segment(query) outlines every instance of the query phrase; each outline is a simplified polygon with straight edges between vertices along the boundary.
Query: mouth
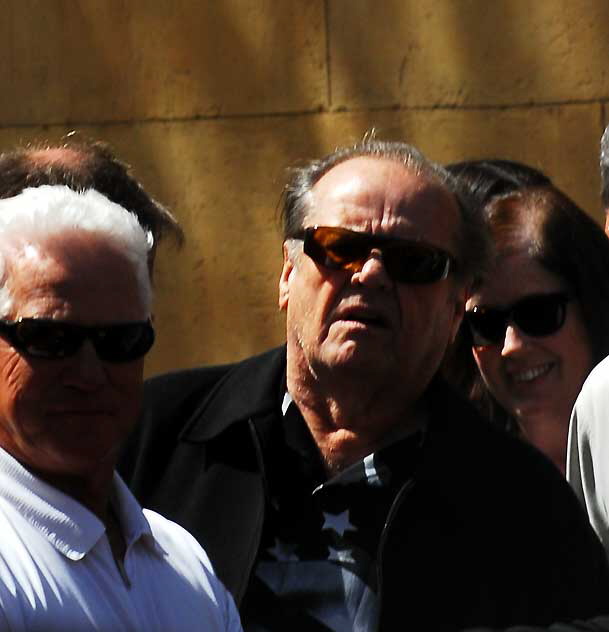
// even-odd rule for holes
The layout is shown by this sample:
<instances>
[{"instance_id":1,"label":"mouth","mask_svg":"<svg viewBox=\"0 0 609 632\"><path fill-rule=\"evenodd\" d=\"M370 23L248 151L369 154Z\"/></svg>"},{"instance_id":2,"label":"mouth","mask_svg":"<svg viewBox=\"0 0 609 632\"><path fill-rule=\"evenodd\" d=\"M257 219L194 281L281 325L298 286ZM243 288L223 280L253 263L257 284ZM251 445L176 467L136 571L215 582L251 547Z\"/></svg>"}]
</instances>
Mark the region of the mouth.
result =
<instances>
[{"instance_id":1,"label":"mouth","mask_svg":"<svg viewBox=\"0 0 609 632\"><path fill-rule=\"evenodd\" d=\"M86 409L59 409L50 411L50 415L54 417L85 417L83 418L92 417L106 417L111 415L114 413L107 409L92 409L90 408Z\"/></svg>"},{"instance_id":2,"label":"mouth","mask_svg":"<svg viewBox=\"0 0 609 632\"><path fill-rule=\"evenodd\" d=\"M360 323L366 327L388 329L391 327L391 323L388 317L384 314L378 311L365 309L361 310L354 309L346 311L339 315L339 320Z\"/></svg>"},{"instance_id":3,"label":"mouth","mask_svg":"<svg viewBox=\"0 0 609 632\"><path fill-rule=\"evenodd\" d=\"M548 374L553 368L554 364L550 362L528 368L520 371L512 373L512 380L516 383L529 383L539 378Z\"/></svg>"}]
</instances>

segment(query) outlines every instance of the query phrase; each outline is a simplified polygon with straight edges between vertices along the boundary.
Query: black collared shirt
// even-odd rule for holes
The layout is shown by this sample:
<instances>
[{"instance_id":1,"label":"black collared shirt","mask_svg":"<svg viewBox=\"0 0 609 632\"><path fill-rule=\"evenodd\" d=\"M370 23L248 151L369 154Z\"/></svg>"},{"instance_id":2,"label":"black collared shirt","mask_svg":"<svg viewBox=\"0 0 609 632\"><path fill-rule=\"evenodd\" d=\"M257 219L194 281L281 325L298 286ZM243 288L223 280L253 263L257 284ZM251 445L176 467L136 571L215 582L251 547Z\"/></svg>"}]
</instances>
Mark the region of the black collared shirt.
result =
<instances>
[{"instance_id":1,"label":"black collared shirt","mask_svg":"<svg viewBox=\"0 0 609 632\"><path fill-rule=\"evenodd\" d=\"M330 479L326 477L320 453L296 405L292 401L285 411L283 425L275 428L265 456L269 494L259 554L241 610L244 628L248 632L285 632L292 623L299 630L347 632L375 630L378 616L376 558L382 531L393 501L399 490L412 476L420 451L422 432L401 440L359 461Z\"/></svg>"}]
</instances>

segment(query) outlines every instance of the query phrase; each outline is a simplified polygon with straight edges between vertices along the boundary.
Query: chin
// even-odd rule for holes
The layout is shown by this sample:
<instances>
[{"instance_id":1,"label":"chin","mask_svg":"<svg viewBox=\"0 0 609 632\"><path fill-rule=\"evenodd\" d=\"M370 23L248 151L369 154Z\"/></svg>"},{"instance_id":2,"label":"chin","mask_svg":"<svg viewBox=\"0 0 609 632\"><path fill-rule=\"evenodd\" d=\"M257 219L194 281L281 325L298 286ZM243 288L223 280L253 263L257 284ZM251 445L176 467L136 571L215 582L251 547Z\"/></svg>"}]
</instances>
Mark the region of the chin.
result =
<instances>
[{"instance_id":1,"label":"chin","mask_svg":"<svg viewBox=\"0 0 609 632\"><path fill-rule=\"evenodd\" d=\"M552 408L549 406L547 401L533 401L519 404L511 408L511 415L517 419L525 419L542 416L547 417L551 412Z\"/></svg>"},{"instance_id":2,"label":"chin","mask_svg":"<svg viewBox=\"0 0 609 632\"><path fill-rule=\"evenodd\" d=\"M360 345L354 344L348 344L342 346L340 350L334 354L332 360L329 365L346 369L365 371L370 374L382 371L387 367L387 353L381 352L378 348L373 350L369 348L363 349Z\"/></svg>"}]
</instances>

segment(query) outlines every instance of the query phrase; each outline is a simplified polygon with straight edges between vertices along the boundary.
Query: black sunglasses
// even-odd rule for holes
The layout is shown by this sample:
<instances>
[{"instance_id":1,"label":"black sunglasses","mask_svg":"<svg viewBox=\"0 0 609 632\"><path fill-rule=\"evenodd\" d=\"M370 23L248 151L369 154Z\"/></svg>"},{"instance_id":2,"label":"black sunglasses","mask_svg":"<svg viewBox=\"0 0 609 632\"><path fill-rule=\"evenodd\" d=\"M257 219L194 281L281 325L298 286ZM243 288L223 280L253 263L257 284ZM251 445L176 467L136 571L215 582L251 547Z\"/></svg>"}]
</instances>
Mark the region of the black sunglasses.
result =
<instances>
[{"instance_id":1,"label":"black sunglasses","mask_svg":"<svg viewBox=\"0 0 609 632\"><path fill-rule=\"evenodd\" d=\"M396 282L415 284L426 284L444 280L455 266L455 260L446 252L433 246L416 241L376 235L336 227L314 226L305 229L295 237L304 240L304 251L313 261L327 268L355 272L360 271L370 256L372 250L377 249L381 252L382 262L389 277Z\"/></svg>"},{"instance_id":2,"label":"black sunglasses","mask_svg":"<svg viewBox=\"0 0 609 632\"><path fill-rule=\"evenodd\" d=\"M480 306L476 306L470 311L466 311L465 318L471 332L473 346L486 346L500 343L504 340L508 324L513 323L526 335L534 337L548 336L556 332L563 326L566 316L566 306L570 299L569 294L562 292L538 294L526 296L510 306L503 309Z\"/></svg>"},{"instance_id":3,"label":"black sunglasses","mask_svg":"<svg viewBox=\"0 0 609 632\"><path fill-rule=\"evenodd\" d=\"M13 322L0 321L0 336L4 337L19 353L35 358L60 359L74 355L87 339L91 341L99 359L105 362L120 363L128 362L144 356L152 346L154 339L154 330L150 321L121 323L96 326L84 326L50 319L20 318Z\"/></svg>"}]
</instances>

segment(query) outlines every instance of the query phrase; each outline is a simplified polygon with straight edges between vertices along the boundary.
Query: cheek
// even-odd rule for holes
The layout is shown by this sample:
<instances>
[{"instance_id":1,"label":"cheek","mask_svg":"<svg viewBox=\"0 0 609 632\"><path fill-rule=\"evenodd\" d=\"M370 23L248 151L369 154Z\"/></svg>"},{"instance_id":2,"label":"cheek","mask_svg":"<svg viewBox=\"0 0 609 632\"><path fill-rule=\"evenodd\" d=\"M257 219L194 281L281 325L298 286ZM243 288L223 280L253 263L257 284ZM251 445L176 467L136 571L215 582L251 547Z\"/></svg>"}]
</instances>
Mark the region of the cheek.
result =
<instances>
[{"instance_id":1,"label":"cheek","mask_svg":"<svg viewBox=\"0 0 609 632\"><path fill-rule=\"evenodd\" d=\"M0 422L8 428L12 428L11 432L26 435L39 433L37 420L40 416L37 412L43 409L46 395L56 382L54 375L46 376L45 371L38 371L34 374L29 364L16 354L0 354Z\"/></svg>"},{"instance_id":2,"label":"cheek","mask_svg":"<svg viewBox=\"0 0 609 632\"><path fill-rule=\"evenodd\" d=\"M139 412L142 396L143 374L143 359L132 363L111 365L107 368L109 380L120 399L120 404L124 410L133 415L133 411Z\"/></svg>"},{"instance_id":3,"label":"cheek","mask_svg":"<svg viewBox=\"0 0 609 632\"><path fill-rule=\"evenodd\" d=\"M472 350L473 356L484 382L491 387L499 381L500 377L500 362L501 360L499 351L493 346L487 347L474 347Z\"/></svg>"},{"instance_id":4,"label":"cheek","mask_svg":"<svg viewBox=\"0 0 609 632\"><path fill-rule=\"evenodd\" d=\"M327 275L322 276L318 273L306 277L294 278L290 291L290 297L288 305L288 314L292 323L296 324L300 332L312 332L316 330L325 329L329 316L340 300L342 289L345 285L345 273L329 271ZM296 275L303 274L297 270Z\"/></svg>"},{"instance_id":5,"label":"cheek","mask_svg":"<svg viewBox=\"0 0 609 632\"><path fill-rule=\"evenodd\" d=\"M14 408L18 401L24 399L28 399L32 391L36 391L35 386L36 381L30 366L18 355L14 353L1 353L0 358L0 397L3 403L3 407L10 408Z\"/></svg>"}]
</instances>

